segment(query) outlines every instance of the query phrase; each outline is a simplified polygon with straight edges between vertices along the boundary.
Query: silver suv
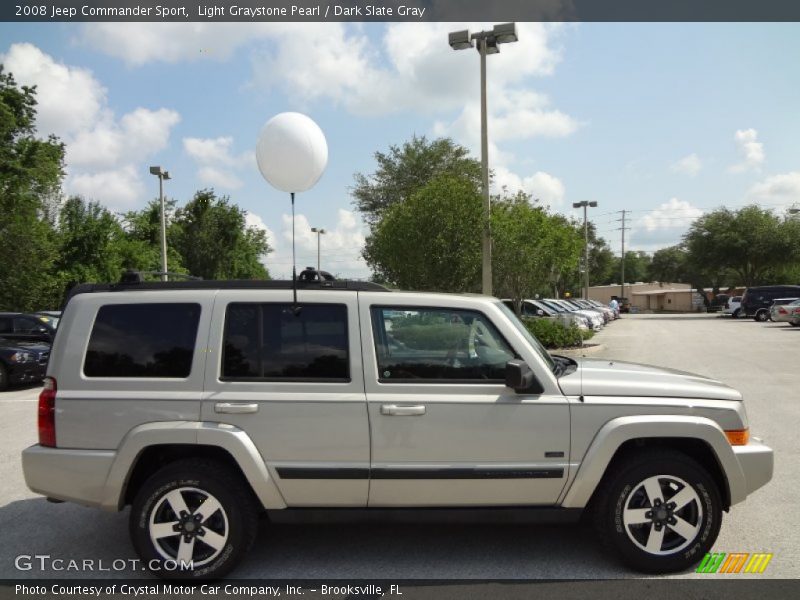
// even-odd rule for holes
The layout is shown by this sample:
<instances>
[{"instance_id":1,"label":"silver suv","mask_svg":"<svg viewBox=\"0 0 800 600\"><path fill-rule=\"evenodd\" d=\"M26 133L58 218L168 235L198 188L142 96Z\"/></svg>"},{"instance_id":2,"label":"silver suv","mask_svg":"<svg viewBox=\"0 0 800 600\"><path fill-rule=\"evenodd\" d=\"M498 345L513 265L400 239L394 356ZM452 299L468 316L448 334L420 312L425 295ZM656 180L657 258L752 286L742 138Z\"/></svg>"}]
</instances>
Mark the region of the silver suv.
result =
<instances>
[{"instance_id":1,"label":"silver suv","mask_svg":"<svg viewBox=\"0 0 800 600\"><path fill-rule=\"evenodd\" d=\"M632 567L649 572L684 570L701 559L717 538L723 512L771 480L773 452L750 434L741 394L719 382L692 374L631 363L550 356L500 300L482 296L390 292L374 284L341 282L303 283L295 303L289 282L194 282L81 285L73 291L57 333L39 406L39 444L25 450L22 457L27 486L46 497L117 511L131 504L130 531L136 551L159 575L188 578L221 577L246 557L255 539L260 512L275 521L327 511L365 516L390 513L432 517L537 520L591 518L605 544ZM182 567L173 571L153 567L172 560Z\"/></svg>"}]
</instances>

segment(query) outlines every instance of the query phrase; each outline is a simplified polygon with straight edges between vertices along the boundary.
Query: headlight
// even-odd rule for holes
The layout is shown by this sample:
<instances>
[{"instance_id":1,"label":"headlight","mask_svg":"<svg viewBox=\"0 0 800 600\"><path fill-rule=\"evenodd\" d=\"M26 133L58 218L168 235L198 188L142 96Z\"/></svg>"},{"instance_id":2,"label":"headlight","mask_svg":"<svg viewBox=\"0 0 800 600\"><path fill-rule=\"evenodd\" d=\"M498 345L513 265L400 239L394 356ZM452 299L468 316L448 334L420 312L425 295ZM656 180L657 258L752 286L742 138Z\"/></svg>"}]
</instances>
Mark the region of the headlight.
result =
<instances>
[{"instance_id":1,"label":"headlight","mask_svg":"<svg viewBox=\"0 0 800 600\"><path fill-rule=\"evenodd\" d=\"M11 362L22 363L29 362L33 360L34 358L32 354L28 352L15 352L10 358Z\"/></svg>"}]
</instances>

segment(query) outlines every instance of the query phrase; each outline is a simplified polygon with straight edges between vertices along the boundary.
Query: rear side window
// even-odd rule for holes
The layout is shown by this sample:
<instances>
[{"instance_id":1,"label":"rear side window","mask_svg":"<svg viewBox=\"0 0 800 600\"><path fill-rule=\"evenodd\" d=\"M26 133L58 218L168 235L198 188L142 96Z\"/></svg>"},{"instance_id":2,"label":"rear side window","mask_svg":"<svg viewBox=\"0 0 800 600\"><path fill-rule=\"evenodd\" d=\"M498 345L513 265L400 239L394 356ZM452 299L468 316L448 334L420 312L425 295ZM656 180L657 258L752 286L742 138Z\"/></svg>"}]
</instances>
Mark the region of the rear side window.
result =
<instances>
[{"instance_id":1,"label":"rear side window","mask_svg":"<svg viewBox=\"0 0 800 600\"><path fill-rule=\"evenodd\" d=\"M221 380L230 380L350 382L349 365L347 308L343 304L303 304L297 315L289 303L231 303L227 309L223 350Z\"/></svg>"},{"instance_id":2,"label":"rear side window","mask_svg":"<svg viewBox=\"0 0 800 600\"><path fill-rule=\"evenodd\" d=\"M99 310L93 327L84 363L84 374L88 377L157 378L185 378L190 375L196 340L201 307L194 303L148 303L142 304L118 304L102 306Z\"/></svg>"}]
</instances>

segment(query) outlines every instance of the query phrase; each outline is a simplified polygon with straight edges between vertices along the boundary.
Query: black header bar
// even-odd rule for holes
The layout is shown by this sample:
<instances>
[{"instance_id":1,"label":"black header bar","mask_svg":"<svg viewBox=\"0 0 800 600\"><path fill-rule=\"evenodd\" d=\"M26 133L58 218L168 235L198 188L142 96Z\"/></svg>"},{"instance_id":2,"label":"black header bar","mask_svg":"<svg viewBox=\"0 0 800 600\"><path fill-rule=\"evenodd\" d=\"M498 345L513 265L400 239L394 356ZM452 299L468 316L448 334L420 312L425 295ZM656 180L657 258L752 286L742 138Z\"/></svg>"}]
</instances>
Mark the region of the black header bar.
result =
<instances>
[{"instance_id":1,"label":"black header bar","mask_svg":"<svg viewBox=\"0 0 800 600\"><path fill-rule=\"evenodd\" d=\"M387 0L287 0L4 0L0 5L0 20L23 22L141 21L154 22L421 22L429 21L452 22L506 22L510 21L573 22L800 22L800 3L796 0Z\"/></svg>"}]
</instances>

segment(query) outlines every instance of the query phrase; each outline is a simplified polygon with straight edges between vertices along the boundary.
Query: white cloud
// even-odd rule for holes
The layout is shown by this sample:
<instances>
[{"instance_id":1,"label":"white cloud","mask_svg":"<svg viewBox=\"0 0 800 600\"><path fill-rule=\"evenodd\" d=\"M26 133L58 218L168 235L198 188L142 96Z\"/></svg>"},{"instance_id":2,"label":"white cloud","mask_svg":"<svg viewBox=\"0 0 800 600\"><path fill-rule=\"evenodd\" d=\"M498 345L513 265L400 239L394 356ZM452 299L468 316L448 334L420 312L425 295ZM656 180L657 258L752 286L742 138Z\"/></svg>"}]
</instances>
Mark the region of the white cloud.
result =
<instances>
[{"instance_id":1,"label":"white cloud","mask_svg":"<svg viewBox=\"0 0 800 600\"><path fill-rule=\"evenodd\" d=\"M237 155L232 152L234 141L231 136L210 139L194 138L183 138L184 150L195 162L198 166L197 176L199 181L213 187L232 189L239 189L243 184L236 172L256 163L253 151L247 151Z\"/></svg>"},{"instance_id":2,"label":"white cloud","mask_svg":"<svg viewBox=\"0 0 800 600\"><path fill-rule=\"evenodd\" d=\"M140 66L154 62L172 63L201 60L228 60L235 50L257 38L273 33L278 34L288 24L274 23L176 23L93 23L85 25L76 41L85 44L122 60L130 66Z\"/></svg>"},{"instance_id":3,"label":"white cloud","mask_svg":"<svg viewBox=\"0 0 800 600\"><path fill-rule=\"evenodd\" d=\"M685 174L693 177L698 174L702 167L702 162L696 153L693 153L684 157L672 164L670 168L673 172Z\"/></svg>"},{"instance_id":4,"label":"white cloud","mask_svg":"<svg viewBox=\"0 0 800 600\"><path fill-rule=\"evenodd\" d=\"M654 232L658 230L673 229L680 229L688 227L694 220L703 214L702 210L696 207L692 206L690 202L680 200L676 198L671 198L668 202L661 204L658 209L652 211L642 218L637 225L641 225L646 232Z\"/></svg>"},{"instance_id":5,"label":"white cloud","mask_svg":"<svg viewBox=\"0 0 800 600\"><path fill-rule=\"evenodd\" d=\"M512 194L521 190L531 195L532 200L538 199L543 205L547 205L553 208L558 208L563 202L565 194L565 187L561 180L554 176L545 172L539 171L528 177L522 178L504 167L497 167L494 172L493 190L495 193L505 187Z\"/></svg>"},{"instance_id":6,"label":"white cloud","mask_svg":"<svg viewBox=\"0 0 800 600\"><path fill-rule=\"evenodd\" d=\"M0 60L21 85L37 85L37 128L40 135L55 134L65 142L67 148L66 159L67 176L64 183L64 191L69 194L78 194L103 202L113 210L129 210L146 198L141 176L148 172L142 162L157 152L167 147L171 131L181 118L176 111L163 108L153 110L140 107L117 118L108 105L107 91L88 69L62 64L30 43L12 44Z\"/></svg>"},{"instance_id":7,"label":"white cloud","mask_svg":"<svg viewBox=\"0 0 800 600\"><path fill-rule=\"evenodd\" d=\"M765 158L763 143L757 141L758 133L756 129L751 128L744 130L737 130L734 137L738 150L742 157L742 161L730 167L729 171L734 173L743 172L751 170L758 170L763 165Z\"/></svg>"},{"instance_id":8,"label":"white cloud","mask_svg":"<svg viewBox=\"0 0 800 600\"><path fill-rule=\"evenodd\" d=\"M749 200L785 208L792 206L800 207L800 170L788 173L780 174L768 177L752 186L749 190L747 196Z\"/></svg>"},{"instance_id":9,"label":"white cloud","mask_svg":"<svg viewBox=\"0 0 800 600\"><path fill-rule=\"evenodd\" d=\"M116 212L122 212L138 209L142 199L147 197L147 192L136 168L130 164L116 169L70 174L65 182L65 186L71 194L81 195L88 200L96 200L104 203Z\"/></svg>"},{"instance_id":10,"label":"white cloud","mask_svg":"<svg viewBox=\"0 0 800 600\"><path fill-rule=\"evenodd\" d=\"M361 256L365 240L365 227L353 212L339 208L336 224L332 227L325 227L327 233L321 236L321 268L334 274L346 278L365 278L369 276L369 270ZM278 236L269 235L270 245L276 250L268 255L265 262L273 277L283 279L291 278L292 262L291 242L292 234L292 220L290 215L285 213L282 217L282 230ZM308 266L316 267L317 255L317 234L310 231L312 225L305 214L297 214L296 219L296 247L298 272ZM256 215L248 212L248 224L260 226L264 222ZM315 222L312 226L325 226Z\"/></svg>"},{"instance_id":11,"label":"white cloud","mask_svg":"<svg viewBox=\"0 0 800 600\"><path fill-rule=\"evenodd\" d=\"M7 53L0 55L0 62L4 64L5 70L13 74L18 83L31 86L37 85L37 126L40 134L45 135L53 133L63 138L91 126L97 115L105 107L107 90L95 79L89 70L76 67L70 67L58 62L31 43L19 43L11 45Z\"/></svg>"}]
</instances>

